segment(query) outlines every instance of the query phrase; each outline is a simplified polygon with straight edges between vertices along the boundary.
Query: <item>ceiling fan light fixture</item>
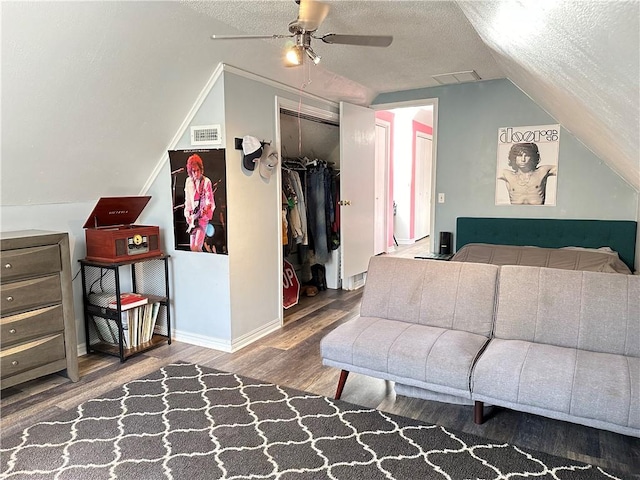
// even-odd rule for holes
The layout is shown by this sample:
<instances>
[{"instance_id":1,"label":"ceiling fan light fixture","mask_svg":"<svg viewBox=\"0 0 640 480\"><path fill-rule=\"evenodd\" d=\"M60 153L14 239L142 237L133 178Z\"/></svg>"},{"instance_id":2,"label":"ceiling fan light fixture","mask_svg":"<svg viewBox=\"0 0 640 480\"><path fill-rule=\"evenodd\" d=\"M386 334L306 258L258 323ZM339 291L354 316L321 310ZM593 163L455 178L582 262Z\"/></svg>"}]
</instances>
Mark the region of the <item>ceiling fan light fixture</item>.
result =
<instances>
[{"instance_id":1,"label":"ceiling fan light fixture","mask_svg":"<svg viewBox=\"0 0 640 480\"><path fill-rule=\"evenodd\" d=\"M329 13L330 7L325 0L295 0L298 5L298 17L288 24L289 34L256 35L252 34L230 35L212 35L211 39L269 39L288 38L292 39L293 46L286 46L283 51L285 66L290 67L303 65L305 55L317 66L322 58L314 52L311 47L312 38L327 44L334 44L373 47L387 47L391 45L394 37L387 35L362 35L336 34L332 33L321 36L316 36L316 32Z\"/></svg>"},{"instance_id":2,"label":"ceiling fan light fixture","mask_svg":"<svg viewBox=\"0 0 640 480\"><path fill-rule=\"evenodd\" d=\"M303 47L298 45L294 45L288 49L285 54L285 58L287 65L292 66L297 66L302 64L303 60Z\"/></svg>"},{"instance_id":3,"label":"ceiling fan light fixture","mask_svg":"<svg viewBox=\"0 0 640 480\"><path fill-rule=\"evenodd\" d=\"M312 61L315 65L319 64L321 60L321 56L317 55L309 46L306 50L307 55Z\"/></svg>"}]
</instances>

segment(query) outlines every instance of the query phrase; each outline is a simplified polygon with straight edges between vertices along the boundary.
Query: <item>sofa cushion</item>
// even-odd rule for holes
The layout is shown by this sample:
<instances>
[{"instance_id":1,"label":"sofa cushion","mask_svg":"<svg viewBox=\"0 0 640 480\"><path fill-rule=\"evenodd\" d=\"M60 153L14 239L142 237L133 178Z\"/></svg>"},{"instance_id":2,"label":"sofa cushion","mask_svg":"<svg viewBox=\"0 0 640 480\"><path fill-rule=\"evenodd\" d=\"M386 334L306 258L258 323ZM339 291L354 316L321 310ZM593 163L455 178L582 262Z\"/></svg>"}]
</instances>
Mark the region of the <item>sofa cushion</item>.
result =
<instances>
[{"instance_id":1,"label":"sofa cushion","mask_svg":"<svg viewBox=\"0 0 640 480\"><path fill-rule=\"evenodd\" d=\"M430 326L465 331L489 337L492 331L495 306L497 277L499 267L494 265L409 259L395 257L377 256L371 258L361 305L361 315L365 317L376 317L420 324Z\"/></svg>"},{"instance_id":2,"label":"sofa cushion","mask_svg":"<svg viewBox=\"0 0 640 480\"><path fill-rule=\"evenodd\" d=\"M516 339L558 346L577 348L591 351L640 357L640 276L594 272L586 272L523 266L501 266L499 280L498 306L496 315L495 338Z\"/></svg>"},{"instance_id":3,"label":"sofa cushion","mask_svg":"<svg viewBox=\"0 0 640 480\"><path fill-rule=\"evenodd\" d=\"M472 333L372 317L359 317L337 327L321 340L321 354L326 365L343 367L348 370L365 373L372 371L377 372L376 376L410 385L423 387L437 385L434 390L457 395L461 390L469 395L469 377L473 363L479 352L487 341L486 337Z\"/></svg>"},{"instance_id":4,"label":"sofa cushion","mask_svg":"<svg viewBox=\"0 0 640 480\"><path fill-rule=\"evenodd\" d=\"M472 398L516 409L538 413L548 411L560 413L555 418L575 420L579 417L587 420L579 423L592 424L589 420L601 421L598 425L613 424L636 429L640 428L640 359L635 357L582 350L516 340L492 339L474 367L472 382Z\"/></svg>"}]
</instances>

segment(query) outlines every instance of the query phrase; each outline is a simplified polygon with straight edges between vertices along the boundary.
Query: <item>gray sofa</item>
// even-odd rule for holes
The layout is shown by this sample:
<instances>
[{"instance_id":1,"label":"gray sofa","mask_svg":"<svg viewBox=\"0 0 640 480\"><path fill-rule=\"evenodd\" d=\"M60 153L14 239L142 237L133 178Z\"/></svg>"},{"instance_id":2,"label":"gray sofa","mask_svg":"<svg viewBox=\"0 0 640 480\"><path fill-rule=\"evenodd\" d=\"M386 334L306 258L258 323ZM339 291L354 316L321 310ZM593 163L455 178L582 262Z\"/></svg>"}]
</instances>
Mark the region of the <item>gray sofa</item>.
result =
<instances>
[{"instance_id":1,"label":"gray sofa","mask_svg":"<svg viewBox=\"0 0 640 480\"><path fill-rule=\"evenodd\" d=\"M640 437L640 276L552 269L548 268L418 260L381 256L371 258L363 295L360 316L338 327L323 338L321 348L323 363L342 370L335 398L340 398L348 373L354 372L394 381L397 394L453 403L474 404L475 422L482 423L483 403L496 405Z\"/></svg>"},{"instance_id":2,"label":"gray sofa","mask_svg":"<svg viewBox=\"0 0 640 480\"><path fill-rule=\"evenodd\" d=\"M562 270L536 267L502 266L499 277L499 291L494 333L487 347L476 363L471 380L472 398L477 402L476 413L480 415L483 402L612 431L640 438L640 277L630 275Z\"/></svg>"},{"instance_id":3,"label":"gray sofa","mask_svg":"<svg viewBox=\"0 0 640 480\"><path fill-rule=\"evenodd\" d=\"M354 372L394 381L397 393L453 403L472 404L469 385L471 371L477 357L489 340L493 326L498 266L483 264L417 260L393 257L377 256L370 259L361 305L360 316L338 327L321 340L321 352L324 364L341 369L345 372ZM336 396L340 397L347 375L343 372Z\"/></svg>"}]
</instances>

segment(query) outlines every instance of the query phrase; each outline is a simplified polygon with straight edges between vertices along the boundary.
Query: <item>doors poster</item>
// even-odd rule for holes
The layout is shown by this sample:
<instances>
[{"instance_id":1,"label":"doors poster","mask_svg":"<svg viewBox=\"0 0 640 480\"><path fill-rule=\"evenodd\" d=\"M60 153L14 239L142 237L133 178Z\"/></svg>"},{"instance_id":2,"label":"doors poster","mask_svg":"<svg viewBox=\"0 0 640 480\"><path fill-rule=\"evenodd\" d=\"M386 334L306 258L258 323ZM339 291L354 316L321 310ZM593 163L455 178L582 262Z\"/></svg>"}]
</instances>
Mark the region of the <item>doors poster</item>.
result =
<instances>
[{"instance_id":1,"label":"doors poster","mask_svg":"<svg viewBox=\"0 0 640 480\"><path fill-rule=\"evenodd\" d=\"M170 163L175 249L208 253L227 254L226 211L227 202L226 193L226 162L224 149L195 149L193 150L178 150L168 151Z\"/></svg>"},{"instance_id":2,"label":"doors poster","mask_svg":"<svg viewBox=\"0 0 640 480\"><path fill-rule=\"evenodd\" d=\"M545 126L507 127L498 129L497 164L495 205L556 205L558 158L560 125L547 125Z\"/></svg>"}]
</instances>

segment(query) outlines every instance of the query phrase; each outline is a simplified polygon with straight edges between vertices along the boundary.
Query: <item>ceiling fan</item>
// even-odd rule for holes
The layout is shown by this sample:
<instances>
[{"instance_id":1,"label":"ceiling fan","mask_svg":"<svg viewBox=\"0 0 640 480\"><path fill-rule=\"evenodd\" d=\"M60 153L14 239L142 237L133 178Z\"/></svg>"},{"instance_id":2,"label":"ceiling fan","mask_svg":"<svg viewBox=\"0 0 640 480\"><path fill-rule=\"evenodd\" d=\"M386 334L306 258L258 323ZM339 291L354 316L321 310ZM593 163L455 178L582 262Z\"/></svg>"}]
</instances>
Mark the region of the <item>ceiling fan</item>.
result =
<instances>
[{"instance_id":1,"label":"ceiling fan","mask_svg":"<svg viewBox=\"0 0 640 480\"><path fill-rule=\"evenodd\" d=\"M311 39L320 40L327 44L336 44L362 46L387 47L392 43L394 37L382 35L350 35L329 33L321 36L316 36L316 32L326 17L330 8L328 4L315 0L295 0L299 6L298 18L288 24L289 34L255 35L212 35L211 38L216 40L235 39L269 39L292 38L294 43L286 52L285 58L288 66L294 66L301 65L305 54L315 65L320 62L321 57L315 53L311 46Z\"/></svg>"}]
</instances>

